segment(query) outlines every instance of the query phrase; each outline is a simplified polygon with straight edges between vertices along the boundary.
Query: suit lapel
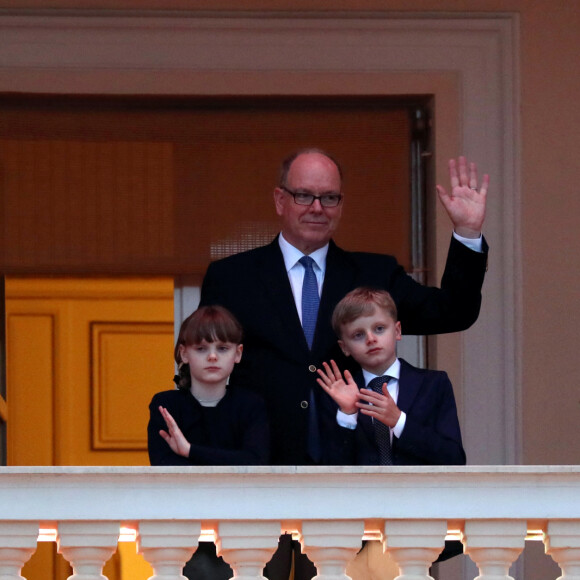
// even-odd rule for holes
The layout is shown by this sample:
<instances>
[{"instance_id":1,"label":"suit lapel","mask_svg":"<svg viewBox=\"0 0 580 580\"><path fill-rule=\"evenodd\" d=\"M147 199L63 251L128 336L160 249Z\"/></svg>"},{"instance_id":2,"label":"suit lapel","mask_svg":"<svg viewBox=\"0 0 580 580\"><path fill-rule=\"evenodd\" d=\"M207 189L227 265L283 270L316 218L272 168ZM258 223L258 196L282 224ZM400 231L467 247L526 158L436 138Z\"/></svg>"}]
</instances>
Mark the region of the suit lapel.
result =
<instances>
[{"instance_id":1,"label":"suit lapel","mask_svg":"<svg viewBox=\"0 0 580 580\"><path fill-rule=\"evenodd\" d=\"M280 339L288 345L288 352L291 357L294 352L301 358L305 356L319 358L323 357L335 346L337 339L331 327L332 312L337 303L353 286L356 275L356 271L347 254L331 241L327 255L325 276L322 291L312 352L309 351L300 321L277 237L273 242L264 247L254 274L263 286L265 295L270 302L271 310L264 308L261 316L270 316L273 324L278 319L282 331ZM300 345L299 351L295 348Z\"/></svg>"},{"instance_id":2,"label":"suit lapel","mask_svg":"<svg viewBox=\"0 0 580 580\"><path fill-rule=\"evenodd\" d=\"M356 271L344 250L340 250L331 239L326 261L326 270L319 308L313 351L323 357L335 344L337 339L331 327L332 314L335 306L353 287Z\"/></svg>"},{"instance_id":3,"label":"suit lapel","mask_svg":"<svg viewBox=\"0 0 580 580\"><path fill-rule=\"evenodd\" d=\"M408 412L412 405L422 385L422 376L416 372L412 366L402 359L400 359L401 364L399 382L399 390L397 402L397 406L403 411Z\"/></svg>"},{"instance_id":4,"label":"suit lapel","mask_svg":"<svg viewBox=\"0 0 580 580\"><path fill-rule=\"evenodd\" d=\"M272 325L279 321L281 332L276 333L276 339L285 343L289 357L298 352L301 358L309 353L308 347L295 305L294 298L277 238L272 243L265 247L255 271L255 276L263 286L264 290L263 294L270 303L270 309L264 304L259 316L270 319ZM300 345L298 351L296 345Z\"/></svg>"}]
</instances>

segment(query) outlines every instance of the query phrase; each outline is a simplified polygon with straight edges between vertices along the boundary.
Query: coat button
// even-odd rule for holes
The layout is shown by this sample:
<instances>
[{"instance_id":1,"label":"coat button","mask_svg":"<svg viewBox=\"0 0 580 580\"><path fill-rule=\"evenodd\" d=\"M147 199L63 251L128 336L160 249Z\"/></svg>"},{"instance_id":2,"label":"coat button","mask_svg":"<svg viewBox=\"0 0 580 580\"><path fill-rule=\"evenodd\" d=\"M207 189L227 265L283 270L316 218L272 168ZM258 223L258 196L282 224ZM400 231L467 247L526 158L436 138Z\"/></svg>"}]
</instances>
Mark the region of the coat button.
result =
<instances>
[{"instance_id":1,"label":"coat button","mask_svg":"<svg viewBox=\"0 0 580 580\"><path fill-rule=\"evenodd\" d=\"M302 400L304 401L301 401L300 405L302 409L307 409L309 405L308 401Z\"/></svg>"},{"instance_id":2,"label":"coat button","mask_svg":"<svg viewBox=\"0 0 580 580\"><path fill-rule=\"evenodd\" d=\"M308 368L310 372L314 373L315 371L316 373L317 367L315 365L311 364Z\"/></svg>"}]
</instances>

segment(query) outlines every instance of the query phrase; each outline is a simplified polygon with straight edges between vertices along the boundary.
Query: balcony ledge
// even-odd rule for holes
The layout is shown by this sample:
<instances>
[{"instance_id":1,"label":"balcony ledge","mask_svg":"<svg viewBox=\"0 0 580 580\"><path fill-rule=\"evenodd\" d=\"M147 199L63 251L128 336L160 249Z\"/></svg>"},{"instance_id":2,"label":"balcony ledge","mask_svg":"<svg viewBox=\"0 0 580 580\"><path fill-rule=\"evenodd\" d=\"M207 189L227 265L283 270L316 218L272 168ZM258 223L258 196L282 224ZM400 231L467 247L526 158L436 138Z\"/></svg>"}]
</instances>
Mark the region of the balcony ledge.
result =
<instances>
[{"instance_id":1,"label":"balcony ledge","mask_svg":"<svg viewBox=\"0 0 580 580\"><path fill-rule=\"evenodd\" d=\"M267 519L271 520L336 518L338 513L342 519L381 518L389 519L428 518L457 519L486 518L580 518L580 466L488 466L444 467L293 467L4 467L0 468L0 512L2 519L35 520L67 519L72 520L129 520L146 518L243 520L250 519Z\"/></svg>"},{"instance_id":2,"label":"balcony ledge","mask_svg":"<svg viewBox=\"0 0 580 580\"><path fill-rule=\"evenodd\" d=\"M122 528L133 530L138 552L153 566L154 574L149 580L184 579L180 571L196 549L201 535L210 535L239 580L263 580L262 568L275 551L281 531L292 532L319 570L315 580L350 580L344 570L360 548L363 533L380 540L400 570L399 580L430 580L429 567L443 548L446 536L452 531L463 542L465 552L479 567L479 580L511 580L508 571L531 536L544 541L546 550L562 569L563 577L580 578L580 466L474 466L466 467L318 467L0 467L0 574L3 580L21 580L20 570L36 549L40 529L52 528L60 553L73 565L73 580L103 580L102 567L117 548Z\"/></svg>"}]
</instances>

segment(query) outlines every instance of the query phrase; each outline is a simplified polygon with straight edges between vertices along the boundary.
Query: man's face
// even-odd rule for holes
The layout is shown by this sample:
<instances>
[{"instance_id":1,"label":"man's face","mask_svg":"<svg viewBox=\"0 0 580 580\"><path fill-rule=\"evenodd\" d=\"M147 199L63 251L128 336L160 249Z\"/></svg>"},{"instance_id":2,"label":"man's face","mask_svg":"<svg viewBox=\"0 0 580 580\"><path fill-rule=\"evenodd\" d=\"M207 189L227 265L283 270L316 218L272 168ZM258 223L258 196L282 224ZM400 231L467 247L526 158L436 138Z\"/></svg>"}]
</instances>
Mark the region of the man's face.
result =
<instances>
[{"instance_id":1,"label":"man's face","mask_svg":"<svg viewBox=\"0 0 580 580\"><path fill-rule=\"evenodd\" d=\"M305 254L309 254L325 245L331 238L339 223L342 211L342 203L334 207L323 207L319 200L315 200L312 205L307 206L296 204L293 197L283 189L275 188L274 195L276 210L282 221L282 232L286 240ZM286 187L293 192L310 193L318 196L341 193L341 181L338 169L334 163L324 155L317 153L305 153L296 158L292 164L288 173Z\"/></svg>"}]
</instances>

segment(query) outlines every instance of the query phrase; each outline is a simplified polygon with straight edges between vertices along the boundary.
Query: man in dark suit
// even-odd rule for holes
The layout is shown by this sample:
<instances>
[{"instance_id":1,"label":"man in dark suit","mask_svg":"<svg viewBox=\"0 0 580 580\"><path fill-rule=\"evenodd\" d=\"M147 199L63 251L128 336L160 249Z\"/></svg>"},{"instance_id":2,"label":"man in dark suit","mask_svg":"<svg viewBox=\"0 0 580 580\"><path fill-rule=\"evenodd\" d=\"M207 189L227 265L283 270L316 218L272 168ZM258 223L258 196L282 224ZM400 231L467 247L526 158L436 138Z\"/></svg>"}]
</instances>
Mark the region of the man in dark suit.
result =
<instances>
[{"instance_id":1,"label":"man in dark suit","mask_svg":"<svg viewBox=\"0 0 580 580\"><path fill-rule=\"evenodd\" d=\"M266 402L271 428L271 463L282 465L314 465L322 462L320 434L334 418L329 410L335 405L317 384L317 368L332 358L343 368L350 368L347 360L340 351L330 321L334 307L347 292L359 286L372 286L388 290L395 300L403 326L408 334L430 334L460 331L472 325L478 317L481 300L481 291L487 263L487 245L481 236L489 177L484 176L479 191L475 164L466 165L465 159L450 162L451 191L438 186L439 197L452 221L454 231L440 288L430 288L414 282L392 256L346 251L336 246L331 238L340 221L342 209L342 172L337 162L321 150L309 149L292 154L283 162L278 186L274 191L275 208L281 222L281 233L272 243L210 264L202 285L200 305L221 304L234 313L244 328L244 356L230 380L259 393ZM312 257L318 287L319 303L314 335L310 345L302 326L304 319L301 305L306 269L299 260L304 256ZM288 541L291 536L283 536L280 549L265 574L271 580L288 579L290 550L297 554L299 545ZM312 578L316 570L305 557L296 557L294 564L294 580Z\"/></svg>"},{"instance_id":2,"label":"man in dark suit","mask_svg":"<svg viewBox=\"0 0 580 580\"><path fill-rule=\"evenodd\" d=\"M324 361L335 359L342 369L352 367L340 351L330 322L333 308L346 293L358 286L372 286L389 291L398 307L399 317L407 334L430 334L460 331L469 327L478 317L481 299L481 289L487 264L487 245L481 236L488 182L486 175L478 192L475 164L467 166L464 159L450 162L451 192L438 186L439 196L454 225L454 232L440 289L417 284L391 256L347 251L336 246L331 238L340 221L342 206L342 176L338 164L326 154L317 150L306 150L289 157L283 164L279 184L274 191L274 202L282 227L281 234L268 245L212 263L208 269L202 285L201 304L221 304L233 312L244 328L244 357L232 376L233 381L256 391L266 400L271 426L272 464L300 465L319 464L321 459L318 434L325 419L326 396L316 383L318 369ZM300 308L304 268L298 260L304 255L312 256L320 294L320 302L314 338L310 349L303 331Z\"/></svg>"}]
</instances>

